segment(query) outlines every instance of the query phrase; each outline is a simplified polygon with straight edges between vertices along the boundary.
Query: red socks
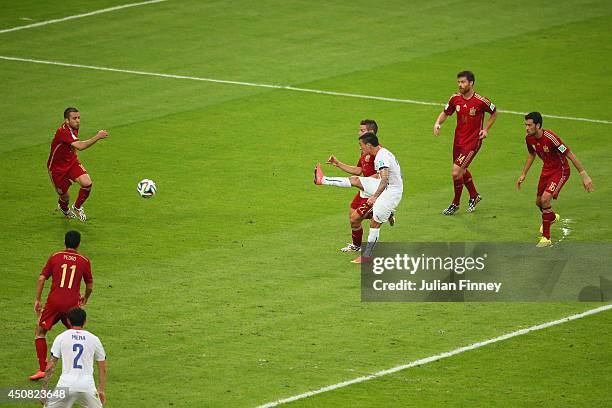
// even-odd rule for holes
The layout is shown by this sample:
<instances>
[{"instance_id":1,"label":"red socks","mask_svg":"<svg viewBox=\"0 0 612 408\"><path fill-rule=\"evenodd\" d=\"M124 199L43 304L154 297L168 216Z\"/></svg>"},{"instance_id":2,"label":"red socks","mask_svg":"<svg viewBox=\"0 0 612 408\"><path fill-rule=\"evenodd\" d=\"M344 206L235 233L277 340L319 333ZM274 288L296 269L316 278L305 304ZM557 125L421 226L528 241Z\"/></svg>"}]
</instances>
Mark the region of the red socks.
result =
<instances>
[{"instance_id":1,"label":"red socks","mask_svg":"<svg viewBox=\"0 0 612 408\"><path fill-rule=\"evenodd\" d=\"M543 231L542 235L548 239L550 239L550 228L551 224L555 219L555 214L551 207L547 207L549 208L543 208L542 211L542 219Z\"/></svg>"},{"instance_id":2,"label":"red socks","mask_svg":"<svg viewBox=\"0 0 612 408\"><path fill-rule=\"evenodd\" d=\"M81 208L83 204L88 197L90 193L92 186L92 184L88 185L90 186L85 186L80 188L77 200L76 199L75 206L77 208Z\"/></svg>"},{"instance_id":3,"label":"red socks","mask_svg":"<svg viewBox=\"0 0 612 408\"><path fill-rule=\"evenodd\" d=\"M470 196L470 198L476 198L478 194L472 179L472 176L470 172L466 169L464 174L463 181L463 182L465 186L469 192Z\"/></svg>"},{"instance_id":4,"label":"red socks","mask_svg":"<svg viewBox=\"0 0 612 408\"><path fill-rule=\"evenodd\" d=\"M37 356L39 363L39 369L40 371L44 371L46 370L47 360L46 362L47 356L47 345L46 338L36 338L35 341L36 350Z\"/></svg>"},{"instance_id":5,"label":"red socks","mask_svg":"<svg viewBox=\"0 0 612 408\"><path fill-rule=\"evenodd\" d=\"M356 247L361 247L363 234L363 230L361 226L357 229L352 229L352 237L353 245L358 246Z\"/></svg>"},{"instance_id":6,"label":"red socks","mask_svg":"<svg viewBox=\"0 0 612 408\"><path fill-rule=\"evenodd\" d=\"M58 200L59 207L65 212L69 211L68 202L69 201L63 201L60 197Z\"/></svg>"},{"instance_id":7,"label":"red socks","mask_svg":"<svg viewBox=\"0 0 612 408\"><path fill-rule=\"evenodd\" d=\"M460 200L464 183L462 178L459 180L453 180L454 186L454 191L455 193L454 198L452 203L458 206L460 205Z\"/></svg>"}]
</instances>

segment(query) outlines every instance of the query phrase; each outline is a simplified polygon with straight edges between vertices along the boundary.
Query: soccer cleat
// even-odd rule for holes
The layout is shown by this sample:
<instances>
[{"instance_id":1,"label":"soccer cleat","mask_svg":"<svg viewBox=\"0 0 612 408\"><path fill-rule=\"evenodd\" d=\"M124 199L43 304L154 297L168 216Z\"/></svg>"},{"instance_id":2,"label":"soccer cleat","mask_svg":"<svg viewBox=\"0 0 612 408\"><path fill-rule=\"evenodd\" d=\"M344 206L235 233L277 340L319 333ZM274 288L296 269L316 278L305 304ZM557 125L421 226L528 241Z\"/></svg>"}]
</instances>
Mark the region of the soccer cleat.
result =
<instances>
[{"instance_id":1,"label":"soccer cleat","mask_svg":"<svg viewBox=\"0 0 612 408\"><path fill-rule=\"evenodd\" d=\"M389 224L391 227L394 226L395 222L395 219L393 211L388 219Z\"/></svg>"},{"instance_id":2,"label":"soccer cleat","mask_svg":"<svg viewBox=\"0 0 612 408\"><path fill-rule=\"evenodd\" d=\"M559 213L555 213L555 220L551 221L551 225L560 220L560 216ZM543 225L541 225L539 231L541 235L543 232Z\"/></svg>"},{"instance_id":3,"label":"soccer cleat","mask_svg":"<svg viewBox=\"0 0 612 408\"><path fill-rule=\"evenodd\" d=\"M441 213L444 215L453 215L459 209L459 205L454 205L456 204L452 203Z\"/></svg>"},{"instance_id":4,"label":"soccer cleat","mask_svg":"<svg viewBox=\"0 0 612 408\"><path fill-rule=\"evenodd\" d=\"M69 209L66 211L64 211L58 203L58 208L66 218L71 219L76 217L75 213L71 210Z\"/></svg>"},{"instance_id":5,"label":"soccer cleat","mask_svg":"<svg viewBox=\"0 0 612 408\"><path fill-rule=\"evenodd\" d=\"M71 209L74 213L80 220L84 222L87 218L83 208L77 208L73 205L71 208Z\"/></svg>"},{"instance_id":6,"label":"soccer cleat","mask_svg":"<svg viewBox=\"0 0 612 408\"><path fill-rule=\"evenodd\" d=\"M322 180L324 176L320 163L318 163L315 168L314 171L314 180L313 180L315 185L320 185L322 184Z\"/></svg>"},{"instance_id":7,"label":"soccer cleat","mask_svg":"<svg viewBox=\"0 0 612 408\"><path fill-rule=\"evenodd\" d=\"M536 247L547 247L552 245L552 241L549 239L545 237L541 237L541 238Z\"/></svg>"},{"instance_id":8,"label":"soccer cleat","mask_svg":"<svg viewBox=\"0 0 612 408\"><path fill-rule=\"evenodd\" d=\"M41 371L39 370L34 374L29 377L29 380L34 381L41 379L45 377L45 371Z\"/></svg>"},{"instance_id":9,"label":"soccer cleat","mask_svg":"<svg viewBox=\"0 0 612 408\"><path fill-rule=\"evenodd\" d=\"M341 252L359 252L361 248L360 247L355 245L352 243L348 243L347 246L340 249Z\"/></svg>"},{"instance_id":10,"label":"soccer cleat","mask_svg":"<svg viewBox=\"0 0 612 408\"><path fill-rule=\"evenodd\" d=\"M468 208L465 210L469 213L474 212L476 206L482 199L482 198L479 194L474 198L470 198L468 202Z\"/></svg>"},{"instance_id":11,"label":"soccer cleat","mask_svg":"<svg viewBox=\"0 0 612 408\"><path fill-rule=\"evenodd\" d=\"M360 256L355 259L351 261L351 263L360 264L368 264L372 262L373 257Z\"/></svg>"}]
</instances>

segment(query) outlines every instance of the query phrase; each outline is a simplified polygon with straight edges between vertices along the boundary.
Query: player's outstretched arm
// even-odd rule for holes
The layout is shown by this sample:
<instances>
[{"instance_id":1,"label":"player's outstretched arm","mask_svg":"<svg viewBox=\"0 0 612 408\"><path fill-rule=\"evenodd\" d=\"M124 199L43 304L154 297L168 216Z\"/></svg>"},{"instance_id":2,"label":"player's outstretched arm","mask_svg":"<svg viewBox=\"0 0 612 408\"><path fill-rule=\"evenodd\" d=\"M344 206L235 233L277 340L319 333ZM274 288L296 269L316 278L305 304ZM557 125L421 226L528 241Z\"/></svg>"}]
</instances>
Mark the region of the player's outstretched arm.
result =
<instances>
[{"instance_id":1,"label":"player's outstretched arm","mask_svg":"<svg viewBox=\"0 0 612 408\"><path fill-rule=\"evenodd\" d=\"M535 153L529 152L522 172L516 183L517 189L520 189L521 185L524 181L529 170L535 158Z\"/></svg>"},{"instance_id":2,"label":"player's outstretched arm","mask_svg":"<svg viewBox=\"0 0 612 408\"><path fill-rule=\"evenodd\" d=\"M587 192L593 192L594 189L591 178L588 175L585 169L574 153L570 151L567 155L567 158L571 160L577 170L578 170L583 182L584 187Z\"/></svg>"},{"instance_id":3,"label":"player's outstretched arm","mask_svg":"<svg viewBox=\"0 0 612 408\"><path fill-rule=\"evenodd\" d=\"M344 163L340 161L333 155L328 158L327 162L326 163L334 166L339 168L344 171L350 174L357 175L361 175L362 173L362 168L357 166L351 166Z\"/></svg>"},{"instance_id":4,"label":"player's outstretched arm","mask_svg":"<svg viewBox=\"0 0 612 408\"><path fill-rule=\"evenodd\" d=\"M439 136L440 132L441 126L448 117L444 111L442 111L437 118L433 128L433 132L435 136Z\"/></svg>"},{"instance_id":5,"label":"player's outstretched arm","mask_svg":"<svg viewBox=\"0 0 612 408\"><path fill-rule=\"evenodd\" d=\"M380 177L380 181L379 185L377 189L368 200L368 204L373 205L376 201L377 199L387 187L389 179L389 169L387 168L382 168L378 173Z\"/></svg>"},{"instance_id":6,"label":"player's outstretched arm","mask_svg":"<svg viewBox=\"0 0 612 408\"><path fill-rule=\"evenodd\" d=\"M88 148L94 144L99 140L106 138L108 136L108 132L104 130L100 130L96 135L89 139L82 141L76 141L70 144L78 150L84 150Z\"/></svg>"},{"instance_id":7,"label":"player's outstretched arm","mask_svg":"<svg viewBox=\"0 0 612 408\"><path fill-rule=\"evenodd\" d=\"M498 112L496 109L492 114L490 114L489 118L483 129L479 132L479 139L483 139L487 137L488 133L488 132L495 122L497 118Z\"/></svg>"},{"instance_id":8,"label":"player's outstretched arm","mask_svg":"<svg viewBox=\"0 0 612 408\"><path fill-rule=\"evenodd\" d=\"M97 363L99 373L98 378L99 382L97 391L101 402L102 402L103 405L106 401L105 393L106 373L106 361L99 361L95 362Z\"/></svg>"}]
</instances>

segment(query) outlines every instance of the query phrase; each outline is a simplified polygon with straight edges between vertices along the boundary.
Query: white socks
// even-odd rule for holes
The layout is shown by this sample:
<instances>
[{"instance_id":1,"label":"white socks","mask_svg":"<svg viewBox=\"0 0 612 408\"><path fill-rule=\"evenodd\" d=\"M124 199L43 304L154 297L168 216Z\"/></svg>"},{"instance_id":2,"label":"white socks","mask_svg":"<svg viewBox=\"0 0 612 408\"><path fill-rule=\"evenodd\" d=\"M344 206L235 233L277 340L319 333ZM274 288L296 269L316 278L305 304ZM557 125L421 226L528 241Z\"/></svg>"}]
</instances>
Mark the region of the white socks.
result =
<instances>
[{"instance_id":1,"label":"white socks","mask_svg":"<svg viewBox=\"0 0 612 408\"><path fill-rule=\"evenodd\" d=\"M347 177L323 177L322 182L323 185L331 185L341 187L349 188L351 187L351 183L349 178Z\"/></svg>"},{"instance_id":2,"label":"white socks","mask_svg":"<svg viewBox=\"0 0 612 408\"><path fill-rule=\"evenodd\" d=\"M379 238L380 230L380 228L371 228L369 229L368 240L367 245L363 255L366 257L370 257L375 246Z\"/></svg>"}]
</instances>

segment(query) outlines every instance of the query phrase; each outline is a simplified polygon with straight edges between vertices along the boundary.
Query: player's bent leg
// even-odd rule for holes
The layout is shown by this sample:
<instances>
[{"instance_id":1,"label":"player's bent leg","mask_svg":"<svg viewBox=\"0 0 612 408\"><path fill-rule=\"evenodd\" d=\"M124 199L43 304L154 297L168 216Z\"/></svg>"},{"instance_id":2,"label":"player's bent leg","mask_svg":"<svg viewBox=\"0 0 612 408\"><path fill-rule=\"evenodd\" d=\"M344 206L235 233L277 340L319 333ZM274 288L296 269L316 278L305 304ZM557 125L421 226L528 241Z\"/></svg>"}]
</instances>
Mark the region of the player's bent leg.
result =
<instances>
[{"instance_id":1,"label":"player's bent leg","mask_svg":"<svg viewBox=\"0 0 612 408\"><path fill-rule=\"evenodd\" d=\"M454 162L451 174L452 175L454 191L454 196L453 200L449 206L441 212L444 215L452 215L459 209L461 196L464 185L463 176L464 178L464 169L456 163Z\"/></svg>"},{"instance_id":2,"label":"player's bent leg","mask_svg":"<svg viewBox=\"0 0 612 408\"><path fill-rule=\"evenodd\" d=\"M537 245L538 247L551 246L550 233L550 227L552 223L556 218L556 215L552 209L550 203L553 196L550 192L546 191L541 195L542 215L542 237Z\"/></svg>"},{"instance_id":3,"label":"player's bent leg","mask_svg":"<svg viewBox=\"0 0 612 408\"><path fill-rule=\"evenodd\" d=\"M351 227L352 237L352 242L347 244L347 245L339 250L342 252L358 252L361 248L363 233L363 231L361 223L363 219L357 212L357 210L353 208L350 208L349 219Z\"/></svg>"}]
</instances>

